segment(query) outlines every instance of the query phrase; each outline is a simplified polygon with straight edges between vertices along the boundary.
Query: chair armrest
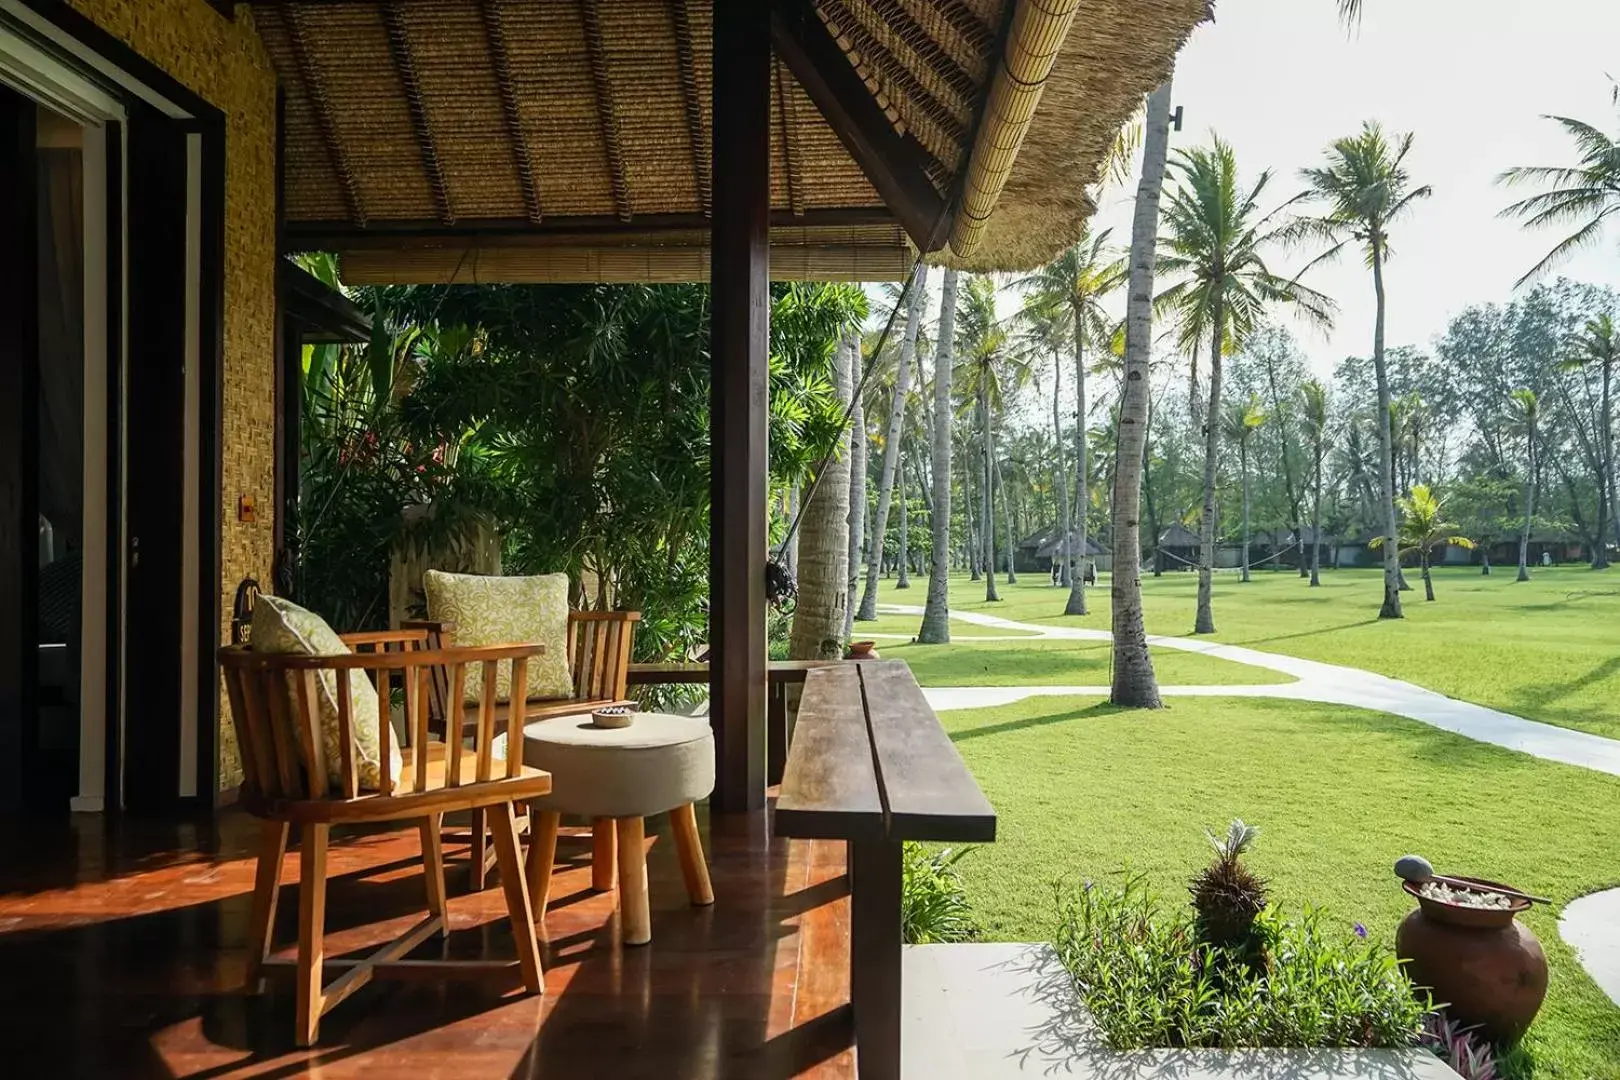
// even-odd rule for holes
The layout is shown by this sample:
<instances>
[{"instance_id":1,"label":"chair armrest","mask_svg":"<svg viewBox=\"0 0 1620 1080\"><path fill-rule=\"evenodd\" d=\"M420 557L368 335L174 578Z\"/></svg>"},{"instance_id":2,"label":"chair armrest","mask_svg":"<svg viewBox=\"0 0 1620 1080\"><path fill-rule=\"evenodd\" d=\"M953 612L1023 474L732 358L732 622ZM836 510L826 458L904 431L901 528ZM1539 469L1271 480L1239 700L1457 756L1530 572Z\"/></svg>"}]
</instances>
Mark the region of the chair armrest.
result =
<instances>
[{"instance_id":1,"label":"chair armrest","mask_svg":"<svg viewBox=\"0 0 1620 1080\"><path fill-rule=\"evenodd\" d=\"M449 642L456 628L455 622L421 619L423 620L401 620L401 630L425 631L429 636L429 640L437 640L441 642Z\"/></svg>"}]
</instances>

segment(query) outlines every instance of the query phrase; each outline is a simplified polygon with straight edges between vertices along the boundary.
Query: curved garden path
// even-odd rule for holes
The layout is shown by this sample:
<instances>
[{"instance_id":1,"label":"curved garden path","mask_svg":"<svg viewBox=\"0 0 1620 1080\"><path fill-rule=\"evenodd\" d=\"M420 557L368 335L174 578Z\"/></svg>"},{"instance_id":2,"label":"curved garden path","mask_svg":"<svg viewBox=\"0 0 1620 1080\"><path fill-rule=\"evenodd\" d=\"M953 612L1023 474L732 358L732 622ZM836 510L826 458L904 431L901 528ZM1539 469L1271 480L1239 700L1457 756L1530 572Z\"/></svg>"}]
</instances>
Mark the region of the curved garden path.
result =
<instances>
[{"instance_id":1,"label":"curved garden path","mask_svg":"<svg viewBox=\"0 0 1620 1080\"><path fill-rule=\"evenodd\" d=\"M1152 646L1202 654L1291 676L1297 681L1278 684L1196 686L1160 685L1162 695L1280 698L1352 706L1390 713L1480 741L1550 760L1620 776L1620 741L1538 722L1443 695L1403 681L1357 669L1193 638L1148 636ZM1581 897L1565 907L1560 919L1560 935L1575 949L1582 964L1610 998L1620 1005L1620 888ZM999 686L991 687L924 687L929 704L940 711L1000 706L1039 696L1108 696L1107 686ZM980 613L957 611L951 618L977 626L1014 632L1006 636L984 636L960 639L963 645L987 641L1055 639L1111 641L1111 632L1096 629L1028 624ZM922 615L921 606L882 605L884 614Z\"/></svg>"}]
</instances>

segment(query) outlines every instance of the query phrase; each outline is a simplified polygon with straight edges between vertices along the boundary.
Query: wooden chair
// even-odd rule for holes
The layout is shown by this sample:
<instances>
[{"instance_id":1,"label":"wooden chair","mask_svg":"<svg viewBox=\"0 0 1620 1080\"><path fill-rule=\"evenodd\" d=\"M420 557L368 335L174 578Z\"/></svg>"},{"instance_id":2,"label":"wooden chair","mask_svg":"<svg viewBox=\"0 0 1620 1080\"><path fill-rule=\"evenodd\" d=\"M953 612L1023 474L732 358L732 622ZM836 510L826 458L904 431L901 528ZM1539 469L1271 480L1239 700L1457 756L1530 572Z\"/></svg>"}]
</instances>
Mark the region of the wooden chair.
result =
<instances>
[{"instance_id":1,"label":"wooden chair","mask_svg":"<svg viewBox=\"0 0 1620 1080\"><path fill-rule=\"evenodd\" d=\"M568 698L533 699L526 703L526 722L587 712L608 705L629 703L627 686L635 625L642 618L639 611L570 611L566 643L574 693ZM615 826L611 818L592 821L593 889L610 892L617 884L617 843ZM485 888L495 855L490 849L482 811L474 810L469 834L471 887L475 892ZM435 683L434 717L452 716L461 708L464 731L475 723L478 706L457 703L447 688L461 684L442 671ZM419 620L404 623L405 629L425 631L430 647L448 647L454 638L454 623Z\"/></svg>"},{"instance_id":2,"label":"wooden chair","mask_svg":"<svg viewBox=\"0 0 1620 1080\"><path fill-rule=\"evenodd\" d=\"M218 652L244 766L243 807L264 820L250 925L249 986L267 966L297 968L296 1042L303 1047L316 1041L321 1016L373 978L408 975L433 962L401 959L429 937L446 935L445 890L440 826L445 812L473 809L486 816L492 832L517 952L516 962L456 965L444 971L474 975L516 966L528 991L542 993L542 973L531 902L520 857L514 807L551 790L550 774L523 766L519 754L500 762L491 755L496 735L505 733L509 746L522 746L523 711L494 704L497 663L510 663L514 684L523 685L529 659L544 652L540 644L433 649L424 630L346 636L349 645L370 650L342 656L313 657L256 653L248 646L226 646ZM359 960L325 960L323 946L328 839L334 823L418 820L423 852L427 916L400 937ZM433 671L442 669L459 682L468 664L481 664L486 706L477 711L469 747L463 739L429 740L429 707ZM365 670L379 689L381 783L378 792L360 790L349 672ZM296 961L270 959L282 864L293 824L301 830L299 935ZM342 758L336 778L329 773L319 712L320 676L334 673ZM402 684L407 747L402 748L403 774L394 782L387 765L394 736L388 718L396 678ZM325 968L343 971L332 983L322 983Z\"/></svg>"}]
</instances>

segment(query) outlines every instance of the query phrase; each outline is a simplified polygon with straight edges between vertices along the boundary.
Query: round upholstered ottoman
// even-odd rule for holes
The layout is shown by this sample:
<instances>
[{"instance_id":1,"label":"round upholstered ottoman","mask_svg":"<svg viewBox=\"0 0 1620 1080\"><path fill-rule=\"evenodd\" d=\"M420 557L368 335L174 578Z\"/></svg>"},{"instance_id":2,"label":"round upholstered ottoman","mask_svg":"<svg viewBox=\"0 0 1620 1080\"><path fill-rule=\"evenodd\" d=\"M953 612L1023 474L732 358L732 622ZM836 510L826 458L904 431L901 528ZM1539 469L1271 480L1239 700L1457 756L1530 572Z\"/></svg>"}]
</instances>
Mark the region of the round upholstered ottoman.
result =
<instances>
[{"instance_id":1,"label":"round upholstered ottoman","mask_svg":"<svg viewBox=\"0 0 1620 1080\"><path fill-rule=\"evenodd\" d=\"M552 793L531 803L535 813L529 867L531 892L539 917L543 920L555 854L558 825L562 814L588 816L599 833L611 823L617 850L619 906L624 943L645 944L651 939L645 856L645 817L667 811L688 894L694 904L704 905L714 902L707 867L698 834L694 803L712 793L715 778L714 745L708 718L641 712L627 728L597 728L585 714L532 722L524 728L523 763L552 773ZM596 851L603 852L602 835L597 837Z\"/></svg>"}]
</instances>

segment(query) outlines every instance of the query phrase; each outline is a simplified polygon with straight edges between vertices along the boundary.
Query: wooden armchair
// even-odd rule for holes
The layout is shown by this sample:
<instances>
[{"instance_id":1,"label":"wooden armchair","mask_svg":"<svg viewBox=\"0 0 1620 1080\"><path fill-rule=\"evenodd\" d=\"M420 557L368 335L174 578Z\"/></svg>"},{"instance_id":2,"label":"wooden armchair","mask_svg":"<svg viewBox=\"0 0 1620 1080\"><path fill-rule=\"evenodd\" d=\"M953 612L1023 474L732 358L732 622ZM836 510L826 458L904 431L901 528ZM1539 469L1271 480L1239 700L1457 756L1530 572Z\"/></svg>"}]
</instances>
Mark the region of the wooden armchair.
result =
<instances>
[{"instance_id":1,"label":"wooden armchair","mask_svg":"<svg viewBox=\"0 0 1620 1080\"><path fill-rule=\"evenodd\" d=\"M526 722L589 712L604 706L629 703L627 686L635 625L641 618L641 612L589 610L569 612L567 646L574 694L566 698L532 699L525 704ZM617 841L612 821L593 822L593 888L605 892L616 887ZM475 723L479 705L458 703L448 689L461 683L442 668L434 678L433 706L436 731L447 733L450 729L449 719L460 709L464 734ZM475 891L485 888L496 853L490 849L482 811L473 810L470 834L471 886ZM429 647L446 648L453 642L455 624L416 619L403 624L405 632L424 632Z\"/></svg>"},{"instance_id":2,"label":"wooden armchair","mask_svg":"<svg viewBox=\"0 0 1620 1080\"><path fill-rule=\"evenodd\" d=\"M542 992L542 972L525 872L521 868L515 806L551 791L550 774L523 766L518 755L499 761L492 753L497 734L506 734L509 746L520 746L523 711L494 703L497 664L510 663L514 685L524 685L529 658L543 653L541 645L508 645L468 648L430 648L425 630L348 635L350 647L372 650L349 655L318 657L256 653L249 646L227 646L218 651L244 767L243 806L264 821L250 925L249 986L267 966L297 968L297 1043L306 1047L317 1039L321 1015L374 978L407 975L432 962L400 959L430 937L446 935L445 891L440 826L445 812L473 809L486 818L492 831L517 952L516 965L529 992ZM423 853L427 916L403 935L362 959L326 960L323 947L327 846L333 823L418 820ZM475 716L470 739L430 740L429 707L434 671L446 671L459 682L468 664L481 664L487 703ZM301 834L298 949L295 961L270 959L281 869L291 828L296 823ZM380 790L361 790L350 672L364 670L379 690ZM321 675L334 674L340 764L335 777L330 771L320 713ZM401 748L402 774L396 782L389 767L394 736L387 716L396 678L402 685L407 746ZM492 962L444 969L459 975L514 967L514 963ZM343 971L333 982L322 982L325 968Z\"/></svg>"}]
</instances>

